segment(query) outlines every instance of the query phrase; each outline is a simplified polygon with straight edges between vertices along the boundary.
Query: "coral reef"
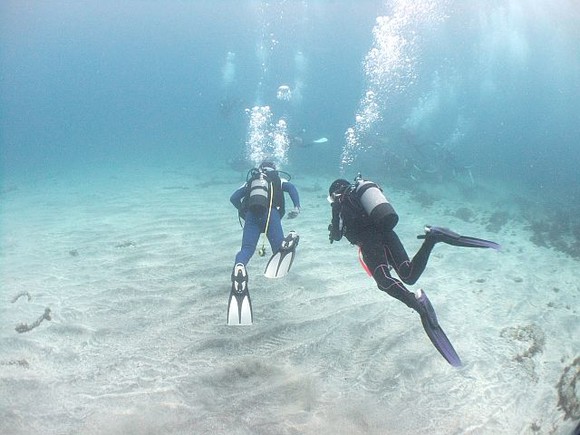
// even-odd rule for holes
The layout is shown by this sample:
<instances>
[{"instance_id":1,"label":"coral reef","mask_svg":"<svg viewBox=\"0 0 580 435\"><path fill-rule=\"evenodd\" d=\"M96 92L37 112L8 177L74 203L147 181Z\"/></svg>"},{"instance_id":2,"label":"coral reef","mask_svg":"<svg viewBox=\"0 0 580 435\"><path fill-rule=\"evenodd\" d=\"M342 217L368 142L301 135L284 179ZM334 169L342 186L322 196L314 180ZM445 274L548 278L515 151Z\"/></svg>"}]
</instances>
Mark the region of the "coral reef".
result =
<instances>
[{"instance_id":1,"label":"coral reef","mask_svg":"<svg viewBox=\"0 0 580 435\"><path fill-rule=\"evenodd\" d=\"M509 220L509 214L504 211L495 211L490 217L486 229L491 232L498 233Z\"/></svg>"},{"instance_id":2,"label":"coral reef","mask_svg":"<svg viewBox=\"0 0 580 435\"><path fill-rule=\"evenodd\" d=\"M412 192L412 196L415 201L425 208L430 207L435 203L436 199L432 194L427 192L423 190L417 190Z\"/></svg>"},{"instance_id":3,"label":"coral reef","mask_svg":"<svg viewBox=\"0 0 580 435\"><path fill-rule=\"evenodd\" d=\"M578 381L580 378L580 357L577 357L572 364L566 367L557 385L559 399L558 404L559 408L563 410L565 414L564 419L580 419L580 390Z\"/></svg>"},{"instance_id":4,"label":"coral reef","mask_svg":"<svg viewBox=\"0 0 580 435\"><path fill-rule=\"evenodd\" d=\"M552 248L571 256L571 257L580 259L580 221L575 213L569 211L558 209L560 210L552 210L546 218L541 220L536 217L532 218L529 222L528 228L532 233L530 240L538 246Z\"/></svg>"},{"instance_id":5,"label":"coral reef","mask_svg":"<svg viewBox=\"0 0 580 435\"><path fill-rule=\"evenodd\" d=\"M29 303L32 299L32 298L28 291L23 291L21 292L20 292L12 298L11 303L15 303L16 302L22 297L26 296Z\"/></svg>"},{"instance_id":6,"label":"coral reef","mask_svg":"<svg viewBox=\"0 0 580 435\"><path fill-rule=\"evenodd\" d=\"M25 368L29 368L31 366L30 365L26 359L20 359L16 360L10 360L0 361L0 366L13 366Z\"/></svg>"},{"instance_id":7,"label":"coral reef","mask_svg":"<svg viewBox=\"0 0 580 435\"><path fill-rule=\"evenodd\" d=\"M545 344L545 335L541 328L533 324L525 326L504 328L500 334L503 338L508 338L515 341L523 342L529 345L528 348L514 358L517 361L521 361L526 358L530 358L543 351Z\"/></svg>"},{"instance_id":8,"label":"coral reef","mask_svg":"<svg viewBox=\"0 0 580 435\"><path fill-rule=\"evenodd\" d=\"M46 307L48 308L45 308L45 312L35 321L30 325L29 325L25 323L21 323L16 326L15 329L18 333L28 332L37 327L45 320L51 321L52 320L50 308Z\"/></svg>"},{"instance_id":9,"label":"coral reef","mask_svg":"<svg viewBox=\"0 0 580 435\"><path fill-rule=\"evenodd\" d=\"M473 222L475 217L475 213L470 209L466 207L462 207L458 209L453 214L453 215L458 218L466 222Z\"/></svg>"},{"instance_id":10,"label":"coral reef","mask_svg":"<svg viewBox=\"0 0 580 435\"><path fill-rule=\"evenodd\" d=\"M516 327L509 327L505 328L500 332L500 336L513 341L520 350L512 360L522 364L523 368L530 376L534 381L538 381L538 376L535 372L535 364L532 358L543 351L545 346L545 335L541 328L534 324Z\"/></svg>"}]
</instances>

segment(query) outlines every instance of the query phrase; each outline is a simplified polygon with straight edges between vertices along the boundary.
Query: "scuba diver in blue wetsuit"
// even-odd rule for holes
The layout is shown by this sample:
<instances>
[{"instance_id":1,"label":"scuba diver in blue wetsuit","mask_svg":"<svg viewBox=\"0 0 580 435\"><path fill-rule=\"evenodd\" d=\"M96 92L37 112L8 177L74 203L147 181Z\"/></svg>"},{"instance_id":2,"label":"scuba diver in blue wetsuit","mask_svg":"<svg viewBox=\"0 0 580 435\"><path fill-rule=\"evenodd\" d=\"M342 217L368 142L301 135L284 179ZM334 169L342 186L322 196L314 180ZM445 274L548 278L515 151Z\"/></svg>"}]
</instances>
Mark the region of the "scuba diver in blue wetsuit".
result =
<instances>
[{"instance_id":1,"label":"scuba diver in blue wetsuit","mask_svg":"<svg viewBox=\"0 0 580 435\"><path fill-rule=\"evenodd\" d=\"M437 242L441 242L456 246L499 249L499 245L491 241L460 235L442 227L425 226L425 234L417 237L425 241L411 261L394 229L399 220L398 215L382 193L382 189L374 182L362 179L359 173L353 184L344 179L337 179L330 185L328 199L332 207L332 219L328 228L330 243L340 240L344 236L353 244L358 245L360 261L367 272L375 281L379 289L402 302L410 308L419 313L425 331L433 344L446 360L453 366L461 366L461 361L439 324L434 310L424 291L420 289L415 293L408 290L403 284L414 284L424 271L431 252ZM396 272L400 280L391 276L391 269Z\"/></svg>"},{"instance_id":2,"label":"scuba diver in blue wetsuit","mask_svg":"<svg viewBox=\"0 0 580 435\"><path fill-rule=\"evenodd\" d=\"M251 169L248 173L246 183L236 190L231 196L230 201L238 211L240 218L244 220L242 246L235 258L235 265L231 274L232 286L228 310L228 324L252 324L253 318L247 285L248 277L246 267L256 249L261 233L267 237L273 254L266 267L265 276L271 278L278 278L286 275L292 264L299 238L293 230L285 238L281 221L285 214L285 200L284 193L288 193L295 207L288 214L289 220L297 217L300 212L300 201L297 189L289 180L289 174L283 173L288 179L282 178L274 163L270 161L264 161L256 168ZM266 252L264 241L258 251L260 256L264 256Z\"/></svg>"}]
</instances>

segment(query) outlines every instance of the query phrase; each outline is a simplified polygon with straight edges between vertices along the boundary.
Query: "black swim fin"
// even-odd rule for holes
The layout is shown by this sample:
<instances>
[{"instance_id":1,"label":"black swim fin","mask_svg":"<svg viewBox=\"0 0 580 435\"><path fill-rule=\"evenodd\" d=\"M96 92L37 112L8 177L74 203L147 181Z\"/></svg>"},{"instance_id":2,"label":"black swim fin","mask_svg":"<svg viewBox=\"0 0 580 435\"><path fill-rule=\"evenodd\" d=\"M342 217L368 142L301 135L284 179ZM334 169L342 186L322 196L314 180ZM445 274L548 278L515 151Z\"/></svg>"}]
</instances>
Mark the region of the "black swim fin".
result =
<instances>
[{"instance_id":1,"label":"black swim fin","mask_svg":"<svg viewBox=\"0 0 580 435\"><path fill-rule=\"evenodd\" d=\"M456 233L447 228L432 226L425 226L425 233L427 234L417 236L418 239L425 239L427 238L432 239L436 242L442 242L451 245L463 247L490 248L498 250L502 248L500 245L494 242L469 236L463 236Z\"/></svg>"},{"instance_id":2,"label":"black swim fin","mask_svg":"<svg viewBox=\"0 0 580 435\"><path fill-rule=\"evenodd\" d=\"M446 359L448 363L454 367L460 367L462 364L460 358L453 347L451 343L442 329L439 324L434 310L427 296L421 288L416 296L419 307L419 312L424 329L432 343L442 356Z\"/></svg>"},{"instance_id":3,"label":"black swim fin","mask_svg":"<svg viewBox=\"0 0 580 435\"><path fill-rule=\"evenodd\" d=\"M234 266L232 274L232 286L229 299L228 306L227 325L252 325L253 321L253 315L250 297L248 287L248 277L246 269L244 265L239 263Z\"/></svg>"},{"instance_id":4,"label":"black swim fin","mask_svg":"<svg viewBox=\"0 0 580 435\"><path fill-rule=\"evenodd\" d=\"M280 278L286 276L292 265L295 255L297 246L299 241L299 237L297 233L291 230L290 232L283 241L280 250L273 254L269 261L264 272L264 276L268 278Z\"/></svg>"}]
</instances>

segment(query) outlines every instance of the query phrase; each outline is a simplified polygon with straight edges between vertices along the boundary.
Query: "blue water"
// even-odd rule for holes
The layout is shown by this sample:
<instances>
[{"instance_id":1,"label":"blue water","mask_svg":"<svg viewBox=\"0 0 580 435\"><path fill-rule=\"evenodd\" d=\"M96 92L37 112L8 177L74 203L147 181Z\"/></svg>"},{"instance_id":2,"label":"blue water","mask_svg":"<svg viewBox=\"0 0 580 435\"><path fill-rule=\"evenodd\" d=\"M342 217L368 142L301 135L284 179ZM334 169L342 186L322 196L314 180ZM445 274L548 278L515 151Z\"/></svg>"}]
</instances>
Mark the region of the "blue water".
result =
<instances>
[{"instance_id":1,"label":"blue water","mask_svg":"<svg viewBox=\"0 0 580 435\"><path fill-rule=\"evenodd\" d=\"M373 42L371 32L377 16L388 15L396 6L388 2L260 2L256 1L184 2L44 2L7 0L0 5L1 141L3 173L48 167L99 165L109 162L167 159L224 159L243 150L247 132L245 109L261 103L276 108L275 89L295 79L294 54L300 50L307 60L302 103L293 106L288 129L312 138L328 136L334 143L319 156L327 170L337 169L346 128L352 125L365 82L362 63ZM416 29L420 33L415 80L402 92L393 94L375 131L400 143L403 125L423 97L433 90L435 73L443 83L436 92L437 105L419 129L420 140L445 141L462 118L458 128L463 136L452 152L486 176L503 179L577 199L578 138L580 134L578 103L580 94L579 7L572 1L553 2L497 1L465 6L462 2L439 2L447 17L429 29ZM226 89L222 73L228 51L236 53L234 82ZM262 42L267 54L267 74L263 74L256 48ZM300 153L291 153L291 163L300 163ZM233 105L226 113L219 108L222 103Z\"/></svg>"},{"instance_id":2,"label":"blue water","mask_svg":"<svg viewBox=\"0 0 580 435\"><path fill-rule=\"evenodd\" d=\"M282 160L284 168L298 177L316 177L329 182L341 175L351 179L360 171L420 197L433 190L440 196L459 190L480 201L476 192L493 190L520 198L525 217L510 215L515 221L528 221L536 246L549 247L576 259L580 258L580 176L580 7L575 0L407 1L222 0L182 1L65 1L3 0L0 4L0 187L3 194L18 195L18 186L47 179L59 186L89 182L98 192L101 179L83 180L83 174L105 174L102 190L122 170L142 176L175 167L192 180L200 167L208 178L212 169L231 172L233 181L254 163L249 147L251 129L248 111L255 106L269 106L273 123L285 119L288 145ZM375 48L397 64L382 74L369 74L366 61ZM368 117L356 118L369 106L365 96L369 88L376 94L378 119L367 125ZM377 17L392 18L382 35L399 54L377 45ZM347 149L346 131L351 127L359 133L348 164L342 161ZM288 84L293 94L289 102L276 97L280 86ZM163 188L182 189L183 178ZM241 156L245 159L240 169L231 162ZM4 248L12 243L9 235L3 234Z\"/></svg>"}]
</instances>

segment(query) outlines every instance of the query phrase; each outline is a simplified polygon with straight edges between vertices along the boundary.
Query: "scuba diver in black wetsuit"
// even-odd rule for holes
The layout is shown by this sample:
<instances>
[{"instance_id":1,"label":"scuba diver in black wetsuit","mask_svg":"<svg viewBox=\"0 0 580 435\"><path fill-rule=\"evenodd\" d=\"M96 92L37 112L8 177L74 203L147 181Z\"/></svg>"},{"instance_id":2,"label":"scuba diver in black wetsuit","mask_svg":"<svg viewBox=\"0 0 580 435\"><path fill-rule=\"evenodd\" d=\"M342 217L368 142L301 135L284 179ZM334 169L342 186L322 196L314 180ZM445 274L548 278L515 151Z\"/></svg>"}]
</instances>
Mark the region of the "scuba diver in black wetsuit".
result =
<instances>
[{"instance_id":1,"label":"scuba diver in black wetsuit","mask_svg":"<svg viewBox=\"0 0 580 435\"><path fill-rule=\"evenodd\" d=\"M445 228L430 226L425 227L426 234L417 237L425 241L411 261L394 228L399 219L394 209L384 196L380 187L371 181L362 179L359 173L353 184L344 179L337 179L330 186L328 199L332 207L332 221L328 228L330 242L338 241L344 236L353 244L359 246L359 253L362 257L361 262L367 271L375 280L379 289L402 302L419 313L425 330L435 347L452 366L461 366L460 359L438 323L434 310L424 291L420 289L415 293L408 290L403 284L414 284L424 271L431 252L436 243L441 242L457 246L488 248L499 249L499 245L493 242L457 234ZM396 272L400 280L393 277L390 272L392 268Z\"/></svg>"}]
</instances>

